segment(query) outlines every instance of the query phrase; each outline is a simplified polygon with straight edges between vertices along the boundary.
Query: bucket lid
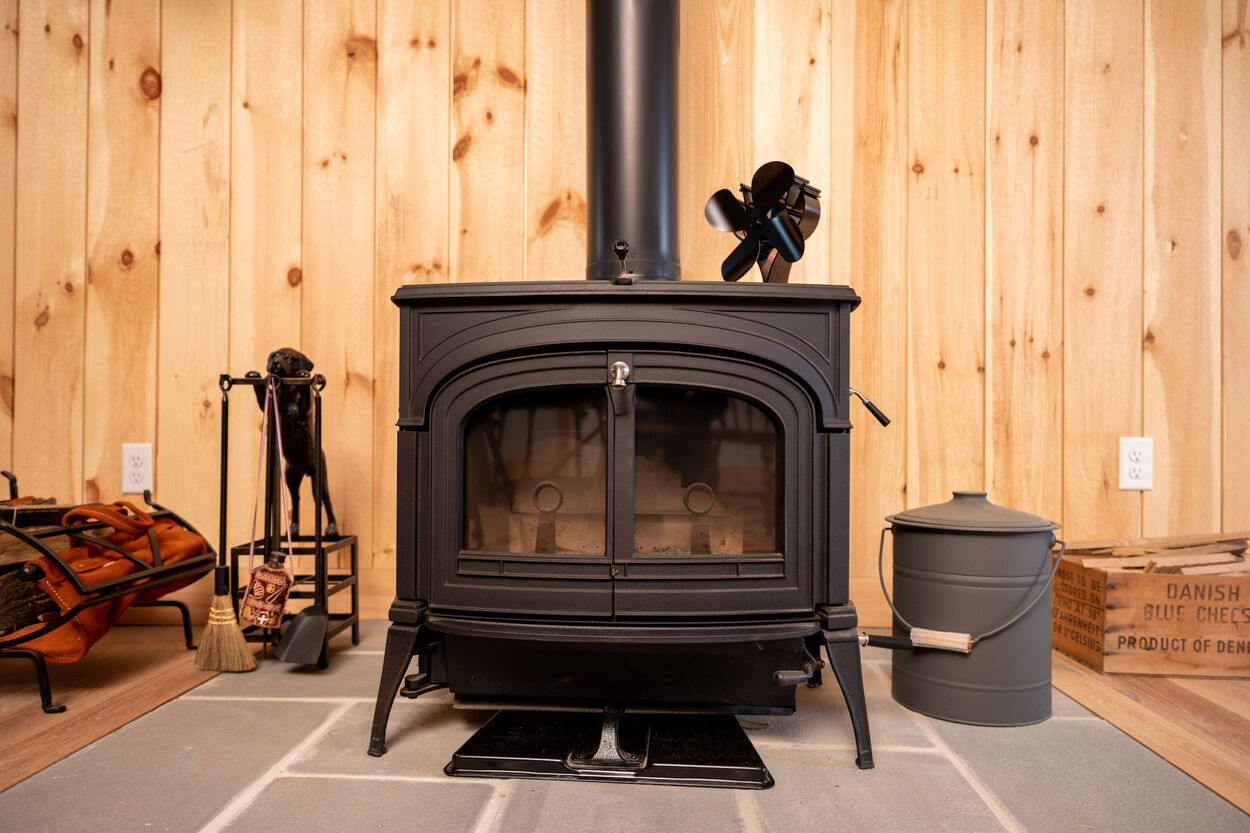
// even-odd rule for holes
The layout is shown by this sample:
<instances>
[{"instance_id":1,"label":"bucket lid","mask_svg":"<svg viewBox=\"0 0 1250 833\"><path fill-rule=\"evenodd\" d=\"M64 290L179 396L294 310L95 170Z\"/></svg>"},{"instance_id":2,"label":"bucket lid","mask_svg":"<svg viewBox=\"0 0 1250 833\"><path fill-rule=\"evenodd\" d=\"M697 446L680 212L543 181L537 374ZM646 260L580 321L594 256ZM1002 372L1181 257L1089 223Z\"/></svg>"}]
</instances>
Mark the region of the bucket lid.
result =
<instances>
[{"instance_id":1,"label":"bucket lid","mask_svg":"<svg viewBox=\"0 0 1250 833\"><path fill-rule=\"evenodd\" d=\"M886 522L902 526L963 532L1035 532L1056 530L1060 526L1039 516L994 504L987 500L987 493L980 491L954 491L952 500L942 503L909 510L887 517Z\"/></svg>"}]
</instances>

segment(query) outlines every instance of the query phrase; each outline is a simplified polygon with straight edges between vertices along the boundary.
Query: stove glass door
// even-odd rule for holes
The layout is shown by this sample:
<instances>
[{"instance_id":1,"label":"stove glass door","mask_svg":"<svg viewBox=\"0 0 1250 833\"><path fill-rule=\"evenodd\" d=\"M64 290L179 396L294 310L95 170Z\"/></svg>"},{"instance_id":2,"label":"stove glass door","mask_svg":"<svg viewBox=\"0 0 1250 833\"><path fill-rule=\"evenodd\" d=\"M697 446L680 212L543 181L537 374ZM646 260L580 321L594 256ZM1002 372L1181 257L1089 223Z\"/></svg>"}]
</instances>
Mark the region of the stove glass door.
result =
<instances>
[{"instance_id":1,"label":"stove glass door","mask_svg":"<svg viewBox=\"0 0 1250 833\"><path fill-rule=\"evenodd\" d=\"M464 434L463 546L465 550L504 553L548 553L602 555L606 553L607 420L606 399L601 389L571 389L527 392L506 396L471 415Z\"/></svg>"},{"instance_id":2,"label":"stove glass door","mask_svg":"<svg viewBox=\"0 0 1250 833\"><path fill-rule=\"evenodd\" d=\"M779 429L763 410L745 400L714 391L640 385L636 398L634 484L634 555L717 556L775 554L781 551L777 520L782 499L777 472Z\"/></svg>"}]
</instances>

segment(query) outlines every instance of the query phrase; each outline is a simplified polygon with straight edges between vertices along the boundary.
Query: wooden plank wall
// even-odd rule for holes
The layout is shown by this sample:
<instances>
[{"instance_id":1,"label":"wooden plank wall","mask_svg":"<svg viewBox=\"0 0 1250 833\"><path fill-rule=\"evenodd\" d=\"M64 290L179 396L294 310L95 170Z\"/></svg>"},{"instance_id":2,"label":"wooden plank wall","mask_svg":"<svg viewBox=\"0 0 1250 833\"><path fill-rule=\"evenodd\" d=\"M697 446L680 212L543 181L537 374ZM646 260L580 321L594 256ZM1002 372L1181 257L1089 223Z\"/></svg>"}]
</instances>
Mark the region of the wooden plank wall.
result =
<instances>
[{"instance_id":1,"label":"wooden plank wall","mask_svg":"<svg viewBox=\"0 0 1250 833\"><path fill-rule=\"evenodd\" d=\"M995 501L1061 521L1070 539L1189 532L1250 526L1250 191L1250 50L1245 0L684 0L681 13L680 242L685 276L713 280L730 241L702 221L703 201L772 158L786 159L824 191L822 222L793 280L852 284L865 299L853 318L852 380L896 420L885 430L857 410L853 435L852 589L867 622L886 621L874 570L883 515L946 498L952 489L987 489ZM117 497L120 442L155 442L158 497L207 530L216 530L220 373L258 369L277 346L304 348L329 379L326 402L330 489L341 526L362 537L365 613L384 615L393 579L397 316L387 297L402 282L573 279L582 274L586 238L583 0L311 0L278 4L253 0L2 0L0 91L0 465L18 471L24 491L72 500ZM244 396L232 412L231 538L245 538L253 487L258 411ZM1117 490L1117 437L1155 437L1155 490L1144 494Z\"/></svg>"}]
</instances>

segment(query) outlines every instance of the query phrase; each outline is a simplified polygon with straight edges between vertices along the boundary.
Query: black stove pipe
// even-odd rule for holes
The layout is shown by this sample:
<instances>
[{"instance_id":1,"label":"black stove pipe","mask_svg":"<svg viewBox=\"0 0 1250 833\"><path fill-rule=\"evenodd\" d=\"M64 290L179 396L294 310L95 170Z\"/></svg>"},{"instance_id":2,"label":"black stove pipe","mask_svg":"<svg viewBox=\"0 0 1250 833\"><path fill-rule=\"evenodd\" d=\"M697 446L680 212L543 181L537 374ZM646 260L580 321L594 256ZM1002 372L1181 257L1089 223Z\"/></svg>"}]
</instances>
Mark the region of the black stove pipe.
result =
<instances>
[{"instance_id":1,"label":"black stove pipe","mask_svg":"<svg viewBox=\"0 0 1250 833\"><path fill-rule=\"evenodd\" d=\"M680 279L680 266L677 251L677 123L676 110L679 31L679 0L587 0L588 192L588 252L587 279L612 279L621 276L621 261L613 248L614 241L625 240L630 248L624 267L635 279Z\"/></svg>"}]
</instances>

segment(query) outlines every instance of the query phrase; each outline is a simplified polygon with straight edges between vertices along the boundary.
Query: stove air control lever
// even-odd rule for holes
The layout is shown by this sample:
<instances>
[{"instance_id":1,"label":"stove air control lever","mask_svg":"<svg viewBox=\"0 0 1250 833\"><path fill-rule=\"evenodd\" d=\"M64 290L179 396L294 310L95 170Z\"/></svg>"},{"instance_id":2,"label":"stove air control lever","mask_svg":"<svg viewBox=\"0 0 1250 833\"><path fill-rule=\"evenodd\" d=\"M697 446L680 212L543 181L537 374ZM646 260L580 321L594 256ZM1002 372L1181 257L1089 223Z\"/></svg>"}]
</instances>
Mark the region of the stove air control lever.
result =
<instances>
[{"instance_id":1,"label":"stove air control lever","mask_svg":"<svg viewBox=\"0 0 1250 833\"><path fill-rule=\"evenodd\" d=\"M879 421L882 426L888 426L891 420L873 403L859 391L853 388L847 388L850 394L860 399L860 400L875 418Z\"/></svg>"}]
</instances>

